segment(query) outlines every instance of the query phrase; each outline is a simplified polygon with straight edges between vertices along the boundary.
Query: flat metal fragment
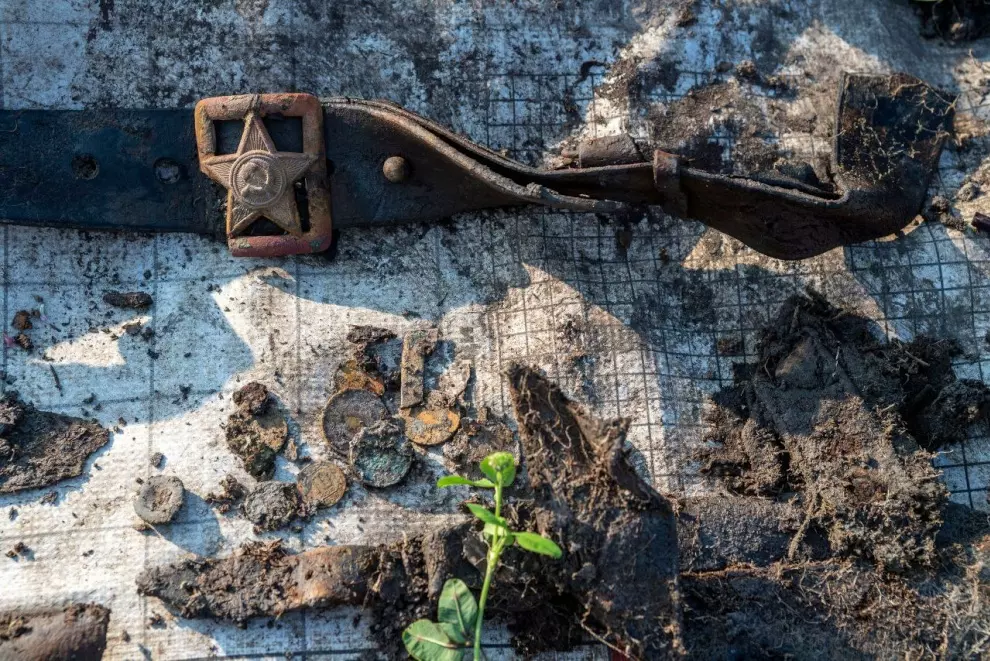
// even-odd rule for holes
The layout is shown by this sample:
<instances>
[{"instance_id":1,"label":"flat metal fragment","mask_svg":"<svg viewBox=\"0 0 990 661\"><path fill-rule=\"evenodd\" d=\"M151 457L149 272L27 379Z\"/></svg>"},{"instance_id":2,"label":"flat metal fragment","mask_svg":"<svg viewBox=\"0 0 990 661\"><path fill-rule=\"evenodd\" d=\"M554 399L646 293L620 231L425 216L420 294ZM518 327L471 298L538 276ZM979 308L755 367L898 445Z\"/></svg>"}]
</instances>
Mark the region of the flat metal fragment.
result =
<instances>
[{"instance_id":1,"label":"flat metal fragment","mask_svg":"<svg viewBox=\"0 0 990 661\"><path fill-rule=\"evenodd\" d=\"M438 340L438 331L432 328L424 330L413 330L406 334L403 340L403 348L401 366L400 408L408 409L423 403L425 390L425 367L426 357L433 352Z\"/></svg>"},{"instance_id":2,"label":"flat metal fragment","mask_svg":"<svg viewBox=\"0 0 990 661\"><path fill-rule=\"evenodd\" d=\"M411 441L422 446L432 446L444 443L450 439L459 427L461 419L459 414L451 410L424 409L414 412L403 411L403 417L406 423L406 434Z\"/></svg>"}]
</instances>

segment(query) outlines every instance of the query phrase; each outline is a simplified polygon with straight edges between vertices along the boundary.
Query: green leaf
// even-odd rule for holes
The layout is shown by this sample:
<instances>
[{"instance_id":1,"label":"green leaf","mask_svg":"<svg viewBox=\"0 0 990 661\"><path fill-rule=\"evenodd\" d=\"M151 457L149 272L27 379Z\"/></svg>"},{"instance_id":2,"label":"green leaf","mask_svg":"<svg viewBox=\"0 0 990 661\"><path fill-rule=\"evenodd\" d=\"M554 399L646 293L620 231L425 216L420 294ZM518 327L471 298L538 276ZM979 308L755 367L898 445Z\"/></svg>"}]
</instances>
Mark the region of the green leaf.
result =
<instances>
[{"instance_id":1,"label":"green leaf","mask_svg":"<svg viewBox=\"0 0 990 661\"><path fill-rule=\"evenodd\" d=\"M442 632L447 635L452 642L466 647L468 639L463 634L459 627L453 624L441 622L436 625Z\"/></svg>"},{"instance_id":2,"label":"green leaf","mask_svg":"<svg viewBox=\"0 0 990 661\"><path fill-rule=\"evenodd\" d=\"M402 638L408 653L417 661L460 661L463 657L463 648L453 641L441 630L437 624L424 619L414 622L403 631Z\"/></svg>"},{"instance_id":3,"label":"green leaf","mask_svg":"<svg viewBox=\"0 0 990 661\"><path fill-rule=\"evenodd\" d=\"M472 480L456 475L441 477L437 482L437 487L442 488L452 486L472 486L482 488L494 488L495 484L489 480L485 479L477 480Z\"/></svg>"},{"instance_id":4,"label":"green leaf","mask_svg":"<svg viewBox=\"0 0 990 661\"><path fill-rule=\"evenodd\" d=\"M495 515L495 514L486 508L473 503L465 503L466 507L479 519L485 523L493 525L493 526L506 527L507 525L504 519Z\"/></svg>"},{"instance_id":5,"label":"green leaf","mask_svg":"<svg viewBox=\"0 0 990 661\"><path fill-rule=\"evenodd\" d=\"M514 533L516 543L525 550L549 556L558 559L562 557L562 550L551 540L535 533L527 532L516 532Z\"/></svg>"},{"instance_id":6,"label":"green leaf","mask_svg":"<svg viewBox=\"0 0 990 661\"><path fill-rule=\"evenodd\" d=\"M464 582L458 579L451 579L445 582L439 601L438 614L441 628L453 642L464 644L470 637L474 629L478 613L478 607L474 597Z\"/></svg>"},{"instance_id":7,"label":"green leaf","mask_svg":"<svg viewBox=\"0 0 990 661\"><path fill-rule=\"evenodd\" d=\"M505 452L496 452L484 458L480 465L480 469L491 481L504 487L510 486L514 481L516 473L515 458L511 453Z\"/></svg>"}]
</instances>

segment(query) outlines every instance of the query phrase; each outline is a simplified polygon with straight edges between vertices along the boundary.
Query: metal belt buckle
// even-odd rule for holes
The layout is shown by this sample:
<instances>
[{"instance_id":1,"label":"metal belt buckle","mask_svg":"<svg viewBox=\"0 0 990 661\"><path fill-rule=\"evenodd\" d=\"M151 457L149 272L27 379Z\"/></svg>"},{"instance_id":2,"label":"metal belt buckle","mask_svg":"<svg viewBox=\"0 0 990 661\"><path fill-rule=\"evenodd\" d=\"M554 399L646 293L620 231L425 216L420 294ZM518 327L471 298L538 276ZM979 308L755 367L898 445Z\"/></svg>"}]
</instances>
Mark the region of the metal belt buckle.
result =
<instances>
[{"instance_id":1,"label":"metal belt buckle","mask_svg":"<svg viewBox=\"0 0 990 661\"><path fill-rule=\"evenodd\" d=\"M324 251L330 246L332 235L321 104L315 96L300 93L215 97L201 100L195 108L195 127L200 170L228 190L226 228L229 248L234 256L270 257ZM281 152L277 150L262 120L268 114L302 118L303 153ZM244 130L236 153L217 155L215 121L244 120ZM285 234L270 236L246 234L253 224L264 217L283 230ZM308 199L308 228L304 228L294 190L297 182L305 182Z\"/></svg>"}]
</instances>

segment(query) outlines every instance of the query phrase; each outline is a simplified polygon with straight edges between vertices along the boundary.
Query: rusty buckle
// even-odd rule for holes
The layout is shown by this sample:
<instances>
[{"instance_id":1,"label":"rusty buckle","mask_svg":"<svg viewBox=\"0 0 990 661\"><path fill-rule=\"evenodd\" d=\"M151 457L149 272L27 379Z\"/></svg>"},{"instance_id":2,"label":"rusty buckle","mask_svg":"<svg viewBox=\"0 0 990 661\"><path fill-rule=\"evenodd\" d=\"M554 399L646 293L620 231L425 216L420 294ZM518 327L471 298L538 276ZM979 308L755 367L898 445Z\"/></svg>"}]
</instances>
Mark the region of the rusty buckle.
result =
<instances>
[{"instance_id":1,"label":"rusty buckle","mask_svg":"<svg viewBox=\"0 0 990 661\"><path fill-rule=\"evenodd\" d=\"M332 228L323 128L323 112L319 100L310 94L287 93L216 97L200 100L195 109L195 128L200 171L227 189L226 233L230 250L234 256L268 257L320 252L330 247ZM303 153L281 152L277 150L262 120L269 115L302 118ZM215 121L244 120L244 129L236 153L218 155ZM305 183L308 198L309 226L304 229L293 187L300 181ZM246 234L254 224L264 217L286 233L274 236Z\"/></svg>"}]
</instances>

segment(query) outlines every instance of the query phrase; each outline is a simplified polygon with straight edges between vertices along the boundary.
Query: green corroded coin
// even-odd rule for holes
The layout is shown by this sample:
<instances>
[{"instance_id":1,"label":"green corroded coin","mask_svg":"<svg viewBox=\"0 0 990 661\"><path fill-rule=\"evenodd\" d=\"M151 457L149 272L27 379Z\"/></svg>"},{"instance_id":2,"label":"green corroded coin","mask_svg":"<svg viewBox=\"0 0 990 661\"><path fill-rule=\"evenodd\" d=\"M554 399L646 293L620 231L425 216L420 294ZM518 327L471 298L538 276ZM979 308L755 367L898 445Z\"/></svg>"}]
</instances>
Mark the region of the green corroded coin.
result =
<instances>
[{"instance_id":1,"label":"green corroded coin","mask_svg":"<svg viewBox=\"0 0 990 661\"><path fill-rule=\"evenodd\" d=\"M415 453L404 434L402 425L393 419L380 421L366 428L352 441L349 456L350 462L362 483L368 486L380 488L391 486L402 480L411 468Z\"/></svg>"}]
</instances>

